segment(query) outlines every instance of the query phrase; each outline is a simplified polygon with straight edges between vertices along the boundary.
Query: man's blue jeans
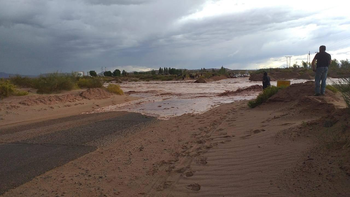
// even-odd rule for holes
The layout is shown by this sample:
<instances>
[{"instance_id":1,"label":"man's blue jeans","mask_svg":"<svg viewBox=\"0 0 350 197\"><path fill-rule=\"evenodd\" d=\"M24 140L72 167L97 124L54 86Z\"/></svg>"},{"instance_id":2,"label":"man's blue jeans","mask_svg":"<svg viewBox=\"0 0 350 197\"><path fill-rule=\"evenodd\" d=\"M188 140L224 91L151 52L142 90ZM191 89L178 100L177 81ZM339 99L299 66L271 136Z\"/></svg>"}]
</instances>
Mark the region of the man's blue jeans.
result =
<instances>
[{"instance_id":1,"label":"man's blue jeans","mask_svg":"<svg viewBox=\"0 0 350 197\"><path fill-rule=\"evenodd\" d=\"M326 80L328 71L328 67L318 67L317 69L316 67L315 82L315 93L318 94L325 94ZM321 90L320 87L320 81L322 82L321 85Z\"/></svg>"}]
</instances>

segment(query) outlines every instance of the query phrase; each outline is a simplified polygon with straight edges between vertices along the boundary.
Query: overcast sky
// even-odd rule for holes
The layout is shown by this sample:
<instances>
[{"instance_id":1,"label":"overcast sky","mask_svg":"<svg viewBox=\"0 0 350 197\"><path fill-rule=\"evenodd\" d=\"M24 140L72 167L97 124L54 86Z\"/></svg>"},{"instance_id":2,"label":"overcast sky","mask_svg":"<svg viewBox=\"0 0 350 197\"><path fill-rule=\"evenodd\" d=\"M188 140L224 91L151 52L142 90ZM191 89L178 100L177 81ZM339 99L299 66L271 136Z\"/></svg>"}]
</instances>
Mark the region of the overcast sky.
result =
<instances>
[{"instance_id":1,"label":"overcast sky","mask_svg":"<svg viewBox=\"0 0 350 197\"><path fill-rule=\"evenodd\" d=\"M286 67L286 55L292 55L291 64L307 60L307 54L311 51L311 60L320 45L326 45L329 53L338 60L350 59L350 1L340 0L325 1L303 0L282 1L278 0L154 0L0 0L0 72L19 74L36 74L54 72L65 72L94 70L99 72L103 69L112 70L117 69L129 71L138 71L168 67L194 69L205 68L218 68L222 66L232 69L254 69L268 67Z\"/></svg>"}]
</instances>

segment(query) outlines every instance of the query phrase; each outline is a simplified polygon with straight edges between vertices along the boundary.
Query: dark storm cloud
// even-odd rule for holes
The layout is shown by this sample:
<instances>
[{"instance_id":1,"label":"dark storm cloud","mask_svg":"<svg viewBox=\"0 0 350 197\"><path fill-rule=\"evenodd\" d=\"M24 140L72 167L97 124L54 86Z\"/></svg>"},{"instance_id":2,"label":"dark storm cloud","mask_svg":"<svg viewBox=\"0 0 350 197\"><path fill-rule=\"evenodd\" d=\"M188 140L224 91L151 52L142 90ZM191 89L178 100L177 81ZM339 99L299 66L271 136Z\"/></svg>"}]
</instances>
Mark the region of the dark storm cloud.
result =
<instances>
[{"instance_id":1,"label":"dark storm cloud","mask_svg":"<svg viewBox=\"0 0 350 197\"><path fill-rule=\"evenodd\" d=\"M118 53L122 50L132 47L137 47L147 38L159 33L165 32L171 22L188 13L195 7L200 4L200 1L193 1L189 2L185 1L169 2L161 1L157 2L153 1L105 1L104 5L110 6L102 6L94 1L44 1L40 0L24 1L12 2L0 2L0 35L3 43L0 47L1 57L1 70L9 72L29 73L38 72L48 72L54 70L58 70L69 71L93 68L91 62L112 65L117 62L114 58L108 59L98 59L105 56L104 53L113 52Z\"/></svg>"},{"instance_id":2,"label":"dark storm cloud","mask_svg":"<svg viewBox=\"0 0 350 197\"><path fill-rule=\"evenodd\" d=\"M258 9L242 14L235 14L203 20L197 20L189 22L180 27L174 31L157 40L150 46L155 46L159 48L157 53L150 53L148 59L156 59L164 64L167 62L178 62L178 65L197 68L203 66L208 66L217 67L230 62L240 62L242 63L253 60L248 58L254 58L259 59L262 55L259 56L262 47L267 40L283 40L286 38L277 32L287 29L299 26L293 22L306 16L302 14L292 14L282 9ZM261 53L268 53L268 51Z\"/></svg>"},{"instance_id":3,"label":"dark storm cloud","mask_svg":"<svg viewBox=\"0 0 350 197\"><path fill-rule=\"evenodd\" d=\"M320 12L303 12L283 7L271 7L250 9L243 12L219 15L195 19L186 17L202 10L205 0L180 0L176 1L154 0L108 0L104 1L90 0L63 0L59 1L33 0L19 0L17 1L0 1L0 71L5 72L25 74L34 74L57 71L68 72L80 70L92 70L104 67L111 69L132 66L136 69L141 68L158 68L162 66L184 68L219 67L232 64L241 65L246 67L253 62L262 62L269 58L280 57L287 54L298 55L318 49L320 43L332 46L334 50L349 46L349 20L345 17L328 17L320 19Z\"/></svg>"},{"instance_id":4,"label":"dark storm cloud","mask_svg":"<svg viewBox=\"0 0 350 197\"><path fill-rule=\"evenodd\" d=\"M260 62L269 58L283 57L290 54L297 55L302 55L317 49L320 43L335 44L336 48L332 50L340 49L350 43L344 42L344 38L349 37L347 30L340 30L336 28L329 29L329 24L336 24L340 21L346 21L345 18L330 19L329 23L312 19L309 14L298 12L291 12L287 9L279 8L266 8L264 9L256 9L243 13L210 18L205 20L194 20L187 23L180 27L175 31L170 33L159 39L152 44L159 47L158 53L149 53L148 59L157 59L160 64L166 64L166 62L171 62L175 65L190 68L197 68L206 66L213 67L218 67L235 63L246 65L253 62ZM314 31L307 32L312 25L316 26ZM343 44L336 44L341 41Z\"/></svg>"},{"instance_id":5,"label":"dark storm cloud","mask_svg":"<svg viewBox=\"0 0 350 197\"><path fill-rule=\"evenodd\" d=\"M98 0L86 0L86 2L93 4L111 5L115 4L122 5L137 5L151 2L151 0L102 0L104 1Z\"/></svg>"}]
</instances>

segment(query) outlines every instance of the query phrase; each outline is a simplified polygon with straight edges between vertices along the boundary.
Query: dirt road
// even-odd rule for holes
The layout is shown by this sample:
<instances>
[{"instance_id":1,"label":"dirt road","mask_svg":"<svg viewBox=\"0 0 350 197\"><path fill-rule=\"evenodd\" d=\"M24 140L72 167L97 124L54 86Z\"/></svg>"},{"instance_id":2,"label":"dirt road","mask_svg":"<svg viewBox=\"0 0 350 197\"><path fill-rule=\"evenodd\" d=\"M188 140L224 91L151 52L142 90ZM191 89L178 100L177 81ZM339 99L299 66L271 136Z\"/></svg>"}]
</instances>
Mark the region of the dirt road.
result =
<instances>
[{"instance_id":1,"label":"dirt road","mask_svg":"<svg viewBox=\"0 0 350 197\"><path fill-rule=\"evenodd\" d=\"M75 159L95 150L99 147L106 145L110 141L127 132L131 132L142 125L152 121L155 118L150 118L139 114L120 112L112 113L81 115L53 120L32 124L12 127L0 130L0 195L8 190L16 187L31 180L37 176L57 167L61 166Z\"/></svg>"}]
</instances>

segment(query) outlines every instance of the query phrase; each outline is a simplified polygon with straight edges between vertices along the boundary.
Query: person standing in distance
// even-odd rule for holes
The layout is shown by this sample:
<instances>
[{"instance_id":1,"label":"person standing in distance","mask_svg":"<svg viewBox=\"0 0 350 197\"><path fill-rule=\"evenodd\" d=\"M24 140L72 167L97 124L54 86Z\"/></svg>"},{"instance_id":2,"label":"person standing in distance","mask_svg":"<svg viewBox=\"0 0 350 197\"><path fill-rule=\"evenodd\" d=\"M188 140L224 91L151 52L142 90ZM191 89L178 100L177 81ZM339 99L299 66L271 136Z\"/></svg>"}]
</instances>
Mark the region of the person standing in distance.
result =
<instances>
[{"instance_id":1,"label":"person standing in distance","mask_svg":"<svg viewBox=\"0 0 350 197\"><path fill-rule=\"evenodd\" d=\"M264 89L270 86L270 78L267 74L267 72L264 72L263 75L263 80L262 81L263 85L263 89Z\"/></svg>"},{"instance_id":2,"label":"person standing in distance","mask_svg":"<svg viewBox=\"0 0 350 197\"><path fill-rule=\"evenodd\" d=\"M312 62L312 68L315 73L315 96L324 95L325 93L326 82L328 70L328 68L331 63L331 55L326 52L326 46L322 45L319 47L319 51L315 56ZM320 86L320 81L322 82L321 85L321 89ZM317 64L316 62L317 60ZM316 68L315 66L316 64Z\"/></svg>"}]
</instances>

